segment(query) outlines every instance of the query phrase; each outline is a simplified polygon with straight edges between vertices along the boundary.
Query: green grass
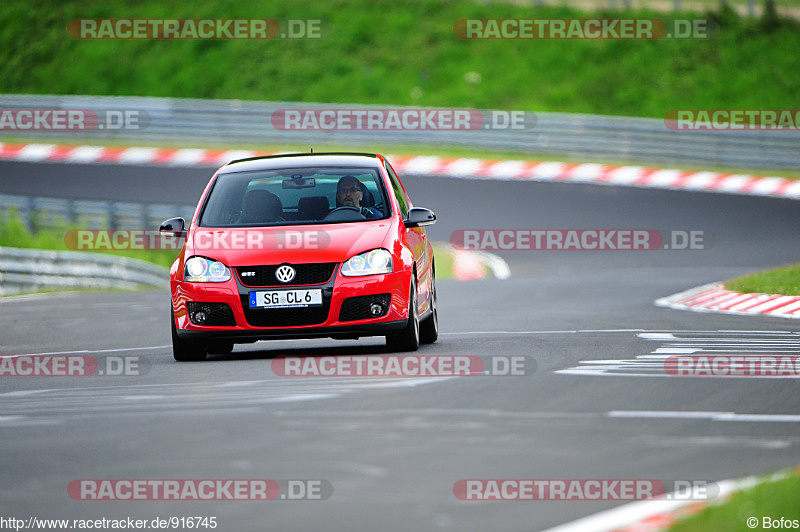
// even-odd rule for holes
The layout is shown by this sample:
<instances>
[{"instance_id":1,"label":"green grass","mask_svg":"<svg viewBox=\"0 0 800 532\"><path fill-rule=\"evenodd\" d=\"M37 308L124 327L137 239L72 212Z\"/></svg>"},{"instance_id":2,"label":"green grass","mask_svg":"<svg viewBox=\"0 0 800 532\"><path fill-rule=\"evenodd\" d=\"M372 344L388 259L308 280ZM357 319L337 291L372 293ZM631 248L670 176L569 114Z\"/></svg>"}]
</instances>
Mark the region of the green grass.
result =
<instances>
[{"instance_id":1,"label":"green grass","mask_svg":"<svg viewBox=\"0 0 800 532\"><path fill-rule=\"evenodd\" d=\"M724 284L726 289L744 293L763 293L770 294L791 295L796 296L800 295L800 264L793 264L765 271L750 274L727 281Z\"/></svg>"},{"instance_id":2,"label":"green grass","mask_svg":"<svg viewBox=\"0 0 800 532\"><path fill-rule=\"evenodd\" d=\"M449 244L439 243L432 243L434 254L434 259L436 270L436 279L448 279L454 277L453 265L454 261L449 249Z\"/></svg>"},{"instance_id":3,"label":"green grass","mask_svg":"<svg viewBox=\"0 0 800 532\"><path fill-rule=\"evenodd\" d=\"M633 8L645 8L670 12L674 10L674 0L629 0ZM686 11L694 11L710 9L714 9L720 5L721 0L680 0L681 8ZM567 5L580 6L586 8L593 6L600 8L606 8L610 4L609 0L602 0L598 1L590 0L567 0ZM777 10L780 12L784 10L800 7L800 0L777 0ZM744 12L747 12L748 4L748 0L726 0L730 6L738 8ZM759 13L764 9L765 0L756 0L756 12ZM558 5L560 2L553 0L544 0L545 4ZM622 5L624 0L616 0L618 5ZM529 0L529 4L533 4L533 0Z\"/></svg>"},{"instance_id":4,"label":"green grass","mask_svg":"<svg viewBox=\"0 0 800 532\"><path fill-rule=\"evenodd\" d=\"M691 6L703 6L707 8L712 8L720 5L720 0L682 0L681 5L687 8ZM662 0L633 0L633 6L647 7L666 3L670 5L674 4L673 0L667 0L667 3ZM800 7L800 0L777 0L776 2L778 11L784 8ZM730 5L744 7L748 7L748 0L727 0ZM756 5L757 9L763 9L765 3L764 0L757 0Z\"/></svg>"},{"instance_id":5,"label":"green grass","mask_svg":"<svg viewBox=\"0 0 800 532\"><path fill-rule=\"evenodd\" d=\"M773 520L784 518L790 521L800 519L800 506L797 502L798 493L800 493L800 477L796 473L788 478L773 481L767 480L750 489L743 490L733 495L728 501L708 507L699 513L680 521L670 528L669 532L694 532L721 531L732 532L754 530L746 525L747 518L754 517L758 520L758 526L754 529L761 530L768 527L763 527L763 517L769 517Z\"/></svg>"},{"instance_id":6,"label":"green grass","mask_svg":"<svg viewBox=\"0 0 800 532\"><path fill-rule=\"evenodd\" d=\"M430 0L388 1L335 0L319 2L204 0L180 4L143 0L133 3L112 0L79 2L6 0L0 4L0 86L2 92L182 97L487 108L591 113L663 118L667 110L682 108L795 108L800 85L795 50L800 49L800 32L796 20L765 24L759 19L740 18L729 11L718 17L723 30L712 40L633 41L590 41L460 40L453 35L453 23L460 18L498 17L545 18L586 16L584 12L569 8L526 6L459 0L444 2ZM329 21L333 32L322 40L240 40L192 41L74 40L65 33L68 20L84 17L225 17L320 18ZM593 10L593 16L666 17L664 13L643 10L625 13Z\"/></svg>"}]
</instances>

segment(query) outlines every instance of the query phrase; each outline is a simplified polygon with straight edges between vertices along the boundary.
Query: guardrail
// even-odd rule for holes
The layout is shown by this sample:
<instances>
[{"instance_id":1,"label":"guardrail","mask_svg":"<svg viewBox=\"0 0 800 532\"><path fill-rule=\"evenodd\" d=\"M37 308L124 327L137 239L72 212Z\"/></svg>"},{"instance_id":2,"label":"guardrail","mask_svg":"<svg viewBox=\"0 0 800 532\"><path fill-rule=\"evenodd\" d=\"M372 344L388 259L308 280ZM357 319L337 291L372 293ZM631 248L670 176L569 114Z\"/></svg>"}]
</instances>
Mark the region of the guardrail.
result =
<instances>
[{"instance_id":1,"label":"guardrail","mask_svg":"<svg viewBox=\"0 0 800 532\"><path fill-rule=\"evenodd\" d=\"M538 113L535 127L526 131L487 129L464 131L288 131L276 129L271 123L272 113L286 109L389 109L385 106L341 105L334 104L124 97L30 95L0 95L0 108L45 109L90 109L98 113L123 110L142 112L148 119L147 127L136 129L96 128L84 131L14 131L16 137L63 138L64 142L75 142L76 138L111 140L142 143L197 143L298 144L311 147L332 144L360 149L378 144L393 145L455 146L485 150L521 152L530 154L612 161L629 161L641 163L694 164L721 167L775 169L800 169L800 131L674 131L667 128L663 120L655 119L560 113Z\"/></svg>"},{"instance_id":2,"label":"guardrail","mask_svg":"<svg viewBox=\"0 0 800 532\"><path fill-rule=\"evenodd\" d=\"M145 261L95 253L71 251L53 251L0 246L0 296L49 289L113 288L130 289L142 286L164 287L168 285L168 269ZM190 220L195 207L187 205L153 205L106 201L95 201L9 195L0 195L0 212L14 212L31 231L41 228L70 224L90 229L155 229L166 219L179 215Z\"/></svg>"},{"instance_id":3,"label":"guardrail","mask_svg":"<svg viewBox=\"0 0 800 532\"><path fill-rule=\"evenodd\" d=\"M168 269L141 260L72 251L53 251L4 247L0 247L0 295L8 295L50 289L56 290L86 288L110 288L131 289L143 286L164 287L168 286Z\"/></svg>"},{"instance_id":4,"label":"guardrail","mask_svg":"<svg viewBox=\"0 0 800 532\"><path fill-rule=\"evenodd\" d=\"M9 212L13 210L31 231L44 227L52 227L60 224L80 224L83 229L109 229L113 230L121 228L138 229L157 229L164 220L177 216L190 220L193 215L195 207L190 205L148 204L108 201L82 200L0 194L0 212Z\"/></svg>"}]
</instances>

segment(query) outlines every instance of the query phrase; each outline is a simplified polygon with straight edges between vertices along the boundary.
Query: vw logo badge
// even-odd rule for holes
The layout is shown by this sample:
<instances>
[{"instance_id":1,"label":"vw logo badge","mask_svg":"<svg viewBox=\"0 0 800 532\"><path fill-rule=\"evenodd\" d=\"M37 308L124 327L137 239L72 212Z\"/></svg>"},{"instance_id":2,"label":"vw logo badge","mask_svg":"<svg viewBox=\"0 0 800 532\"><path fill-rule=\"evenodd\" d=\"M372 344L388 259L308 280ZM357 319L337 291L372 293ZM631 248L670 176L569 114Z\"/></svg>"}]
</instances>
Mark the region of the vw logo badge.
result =
<instances>
[{"instance_id":1,"label":"vw logo badge","mask_svg":"<svg viewBox=\"0 0 800 532\"><path fill-rule=\"evenodd\" d=\"M277 280L282 283L288 283L292 281L295 277L296 273L295 269L288 265L281 265L276 271L275 275Z\"/></svg>"}]
</instances>

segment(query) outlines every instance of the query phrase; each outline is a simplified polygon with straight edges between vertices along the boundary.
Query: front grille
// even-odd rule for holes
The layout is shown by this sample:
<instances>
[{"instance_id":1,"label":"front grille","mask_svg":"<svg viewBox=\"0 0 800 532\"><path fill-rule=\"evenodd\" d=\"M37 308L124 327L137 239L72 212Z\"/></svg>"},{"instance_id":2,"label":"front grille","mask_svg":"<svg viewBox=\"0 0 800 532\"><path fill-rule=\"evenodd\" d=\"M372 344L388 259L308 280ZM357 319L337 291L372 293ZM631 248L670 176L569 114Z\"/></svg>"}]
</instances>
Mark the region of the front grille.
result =
<instances>
[{"instance_id":1,"label":"front grille","mask_svg":"<svg viewBox=\"0 0 800 532\"><path fill-rule=\"evenodd\" d=\"M352 321L379 317L385 315L388 311L391 298L390 294L380 294L376 295L362 296L345 299L342 305L339 318L340 322ZM373 315L370 311L370 307L374 302L382 306L383 310L379 315Z\"/></svg>"},{"instance_id":2,"label":"front grille","mask_svg":"<svg viewBox=\"0 0 800 532\"><path fill-rule=\"evenodd\" d=\"M269 265L242 267L235 268L243 286L252 287L285 286L303 285L324 284L331 278L335 270L337 263L315 263L313 264L290 264L296 271L296 275L292 281L288 283L281 283L275 278L275 273L280 264L276 265ZM251 271L254 275L242 276L245 272L250 273Z\"/></svg>"},{"instance_id":3,"label":"front grille","mask_svg":"<svg viewBox=\"0 0 800 532\"><path fill-rule=\"evenodd\" d=\"M323 305L319 307L289 308L271 309L251 309L249 306L249 295L240 295L246 320L251 326L260 327L285 327L320 324L327 320L330 304L330 297L326 297L323 292Z\"/></svg>"},{"instance_id":4,"label":"front grille","mask_svg":"<svg viewBox=\"0 0 800 532\"><path fill-rule=\"evenodd\" d=\"M236 322L233 312L230 306L223 303L213 303L187 302L187 309L190 321L195 325L214 326L235 326ZM197 320L197 312L202 312L206 315L205 321Z\"/></svg>"}]
</instances>

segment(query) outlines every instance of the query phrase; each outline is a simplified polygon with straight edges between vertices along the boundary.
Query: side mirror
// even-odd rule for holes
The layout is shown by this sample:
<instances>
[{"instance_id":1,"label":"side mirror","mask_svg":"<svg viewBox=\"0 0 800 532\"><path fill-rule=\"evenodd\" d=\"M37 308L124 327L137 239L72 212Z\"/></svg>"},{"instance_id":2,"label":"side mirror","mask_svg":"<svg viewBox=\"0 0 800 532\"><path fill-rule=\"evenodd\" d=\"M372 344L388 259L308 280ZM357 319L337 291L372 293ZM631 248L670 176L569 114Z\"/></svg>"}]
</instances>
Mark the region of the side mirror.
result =
<instances>
[{"instance_id":1,"label":"side mirror","mask_svg":"<svg viewBox=\"0 0 800 532\"><path fill-rule=\"evenodd\" d=\"M159 229L159 232L164 233L169 233L176 237L180 237L185 236L186 232L185 225L185 220L181 217L177 217L166 220L162 223Z\"/></svg>"},{"instance_id":2,"label":"side mirror","mask_svg":"<svg viewBox=\"0 0 800 532\"><path fill-rule=\"evenodd\" d=\"M406 227L410 228L431 225L436 222L436 216L434 212L428 209L415 207L409 210L407 218L403 222Z\"/></svg>"}]
</instances>

